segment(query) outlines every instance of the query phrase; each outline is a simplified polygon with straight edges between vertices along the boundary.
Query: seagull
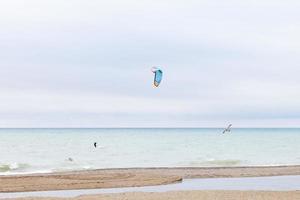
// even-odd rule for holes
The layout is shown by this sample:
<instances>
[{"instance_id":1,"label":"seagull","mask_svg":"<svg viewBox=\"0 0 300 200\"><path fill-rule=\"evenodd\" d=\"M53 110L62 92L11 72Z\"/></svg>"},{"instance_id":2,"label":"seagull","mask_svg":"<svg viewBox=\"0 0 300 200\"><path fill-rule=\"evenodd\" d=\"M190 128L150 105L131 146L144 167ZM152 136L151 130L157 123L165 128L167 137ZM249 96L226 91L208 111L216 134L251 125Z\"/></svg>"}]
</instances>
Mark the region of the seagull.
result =
<instances>
[{"instance_id":1,"label":"seagull","mask_svg":"<svg viewBox=\"0 0 300 200\"><path fill-rule=\"evenodd\" d=\"M223 134L227 132L230 132L231 130L232 124L228 124L230 125L223 131Z\"/></svg>"}]
</instances>

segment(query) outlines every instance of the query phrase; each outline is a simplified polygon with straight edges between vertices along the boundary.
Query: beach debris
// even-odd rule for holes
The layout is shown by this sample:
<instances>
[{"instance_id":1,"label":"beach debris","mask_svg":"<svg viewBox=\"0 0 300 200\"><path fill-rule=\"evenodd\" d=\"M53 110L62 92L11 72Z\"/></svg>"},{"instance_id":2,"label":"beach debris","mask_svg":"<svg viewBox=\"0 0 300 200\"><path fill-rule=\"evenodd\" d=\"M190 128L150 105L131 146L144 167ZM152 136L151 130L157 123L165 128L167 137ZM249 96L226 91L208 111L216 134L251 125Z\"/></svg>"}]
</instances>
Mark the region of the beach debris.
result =
<instances>
[{"instance_id":1,"label":"beach debris","mask_svg":"<svg viewBox=\"0 0 300 200\"><path fill-rule=\"evenodd\" d=\"M96 149L97 145L97 142L94 142L94 146Z\"/></svg>"},{"instance_id":2,"label":"beach debris","mask_svg":"<svg viewBox=\"0 0 300 200\"><path fill-rule=\"evenodd\" d=\"M232 124L228 124L230 125L225 129L224 128L223 134L227 132L230 132L231 130Z\"/></svg>"},{"instance_id":3,"label":"beach debris","mask_svg":"<svg viewBox=\"0 0 300 200\"><path fill-rule=\"evenodd\" d=\"M154 86L157 87L159 86L162 80L163 73L162 70L157 67L152 67L151 70L155 75L154 78Z\"/></svg>"}]
</instances>

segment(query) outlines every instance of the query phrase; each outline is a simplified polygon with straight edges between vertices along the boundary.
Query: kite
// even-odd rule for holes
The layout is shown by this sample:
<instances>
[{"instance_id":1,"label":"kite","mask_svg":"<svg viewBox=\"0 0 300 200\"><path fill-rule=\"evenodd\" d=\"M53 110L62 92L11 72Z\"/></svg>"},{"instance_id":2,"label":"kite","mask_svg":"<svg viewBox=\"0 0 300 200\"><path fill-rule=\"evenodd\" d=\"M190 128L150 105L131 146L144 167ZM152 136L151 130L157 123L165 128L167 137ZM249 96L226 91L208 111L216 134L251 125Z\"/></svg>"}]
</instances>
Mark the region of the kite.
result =
<instances>
[{"instance_id":1,"label":"kite","mask_svg":"<svg viewBox=\"0 0 300 200\"><path fill-rule=\"evenodd\" d=\"M156 67L154 67L150 70L155 74L154 79L154 86L157 87L159 86L162 80L163 73L162 70Z\"/></svg>"}]
</instances>

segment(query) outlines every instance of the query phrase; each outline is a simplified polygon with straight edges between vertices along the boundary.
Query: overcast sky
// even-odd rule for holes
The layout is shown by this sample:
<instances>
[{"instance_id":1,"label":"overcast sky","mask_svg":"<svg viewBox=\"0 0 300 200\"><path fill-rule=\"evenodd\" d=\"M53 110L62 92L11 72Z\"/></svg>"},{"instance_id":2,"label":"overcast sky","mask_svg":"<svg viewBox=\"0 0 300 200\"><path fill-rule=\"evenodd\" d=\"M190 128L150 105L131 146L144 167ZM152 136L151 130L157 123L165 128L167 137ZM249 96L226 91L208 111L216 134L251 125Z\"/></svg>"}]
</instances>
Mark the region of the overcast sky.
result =
<instances>
[{"instance_id":1,"label":"overcast sky","mask_svg":"<svg viewBox=\"0 0 300 200\"><path fill-rule=\"evenodd\" d=\"M227 1L201 0L191 1L162 0L158 1L128 0L93 1L75 0L2 0L0 6L0 127L221 127L231 123L238 127L295 127L300 125L300 1L296 0ZM159 88L152 87L153 75L149 68L155 65L161 66L164 72L164 78Z\"/></svg>"}]
</instances>

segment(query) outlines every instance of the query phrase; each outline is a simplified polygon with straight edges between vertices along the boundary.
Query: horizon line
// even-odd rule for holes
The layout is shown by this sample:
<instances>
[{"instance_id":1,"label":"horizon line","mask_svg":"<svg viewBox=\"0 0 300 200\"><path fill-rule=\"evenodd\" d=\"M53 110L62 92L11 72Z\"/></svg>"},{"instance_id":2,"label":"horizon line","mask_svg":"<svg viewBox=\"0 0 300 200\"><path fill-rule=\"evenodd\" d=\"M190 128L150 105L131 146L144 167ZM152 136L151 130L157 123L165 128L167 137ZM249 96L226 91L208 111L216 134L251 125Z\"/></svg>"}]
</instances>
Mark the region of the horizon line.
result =
<instances>
[{"instance_id":1,"label":"horizon line","mask_svg":"<svg viewBox=\"0 0 300 200\"><path fill-rule=\"evenodd\" d=\"M223 127L0 127L0 129L223 129L227 127L225 126ZM290 128L292 129L296 129L300 128L300 127L269 127L271 126L265 127L241 127L243 126L235 127L233 126L232 130L233 129L286 129Z\"/></svg>"}]
</instances>

